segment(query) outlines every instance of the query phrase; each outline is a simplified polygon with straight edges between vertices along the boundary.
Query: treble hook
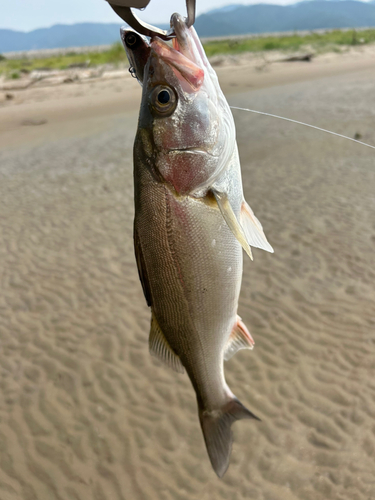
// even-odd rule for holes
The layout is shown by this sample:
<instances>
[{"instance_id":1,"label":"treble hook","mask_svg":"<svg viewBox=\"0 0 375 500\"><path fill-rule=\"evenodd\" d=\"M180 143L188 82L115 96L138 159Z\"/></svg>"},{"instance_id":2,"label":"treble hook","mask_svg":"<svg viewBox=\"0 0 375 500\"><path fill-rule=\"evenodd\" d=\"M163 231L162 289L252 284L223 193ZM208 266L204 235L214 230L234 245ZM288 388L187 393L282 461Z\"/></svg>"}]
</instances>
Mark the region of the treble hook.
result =
<instances>
[{"instance_id":1,"label":"treble hook","mask_svg":"<svg viewBox=\"0 0 375 500\"><path fill-rule=\"evenodd\" d=\"M150 0L107 0L110 5L115 12L120 17L132 28L139 33L146 36L151 37L157 36L165 41L175 37L174 29L164 30L160 29L140 20L134 13L131 8L133 7L141 9L145 8L149 4ZM190 27L195 23L196 0L186 0L187 15L186 22L187 26Z\"/></svg>"}]
</instances>

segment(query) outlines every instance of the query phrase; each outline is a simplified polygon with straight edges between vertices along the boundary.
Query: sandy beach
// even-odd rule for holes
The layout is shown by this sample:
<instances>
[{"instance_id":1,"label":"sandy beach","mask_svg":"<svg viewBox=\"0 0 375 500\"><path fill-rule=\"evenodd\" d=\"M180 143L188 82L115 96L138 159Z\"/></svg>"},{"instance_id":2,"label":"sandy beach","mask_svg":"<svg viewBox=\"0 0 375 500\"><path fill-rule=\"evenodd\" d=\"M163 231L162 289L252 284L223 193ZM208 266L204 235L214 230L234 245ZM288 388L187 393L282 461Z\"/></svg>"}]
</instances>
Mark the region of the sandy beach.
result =
<instances>
[{"instance_id":1,"label":"sandy beach","mask_svg":"<svg viewBox=\"0 0 375 500\"><path fill-rule=\"evenodd\" d=\"M141 90L137 82L126 74L112 78L21 90L0 91L0 500L369 500L375 498L375 151L345 140L285 122L234 110L246 199L262 223L276 254L254 250L254 263L245 258L239 313L255 338L256 349L239 353L224 365L228 384L241 401L263 421L242 421L234 425L234 444L230 468L222 481L217 478L209 463L198 420L195 395L186 375L178 375L157 363L148 353L149 314L138 278L132 244L133 205L132 152ZM344 54L328 54L306 62L270 62L225 60L215 66L230 104L263 111L310 123L375 145L375 58L373 48Z\"/></svg>"}]
</instances>

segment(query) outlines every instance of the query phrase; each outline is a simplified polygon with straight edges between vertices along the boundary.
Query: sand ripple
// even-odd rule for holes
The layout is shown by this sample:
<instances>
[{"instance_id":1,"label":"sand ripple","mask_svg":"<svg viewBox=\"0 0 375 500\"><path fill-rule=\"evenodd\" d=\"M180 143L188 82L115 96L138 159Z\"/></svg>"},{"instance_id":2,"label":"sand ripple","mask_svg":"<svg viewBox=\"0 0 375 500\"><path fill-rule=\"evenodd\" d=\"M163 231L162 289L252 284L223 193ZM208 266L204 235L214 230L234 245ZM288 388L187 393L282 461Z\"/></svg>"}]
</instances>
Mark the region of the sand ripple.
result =
<instances>
[{"instance_id":1,"label":"sand ripple","mask_svg":"<svg viewBox=\"0 0 375 500\"><path fill-rule=\"evenodd\" d=\"M263 422L241 422L234 427L235 441L230 470L221 482L210 468L198 422L195 396L186 376L179 376L154 362L148 353L149 315L138 279L132 248L132 145L136 116L116 118L109 130L78 139L62 139L41 147L0 152L0 343L0 500L115 500L158 499L168 500L249 499L269 500L374 499L375 417L374 194L375 176L373 155L368 151L331 138L256 117L237 114L246 197L258 215L275 250L274 256L255 250L255 263L246 261L239 312L252 332L257 346L253 352L241 352L225 365L230 388ZM372 113L368 106L374 87L363 77L291 85L237 96L232 102L305 120L353 135L359 128L364 140L375 142Z\"/></svg>"}]
</instances>

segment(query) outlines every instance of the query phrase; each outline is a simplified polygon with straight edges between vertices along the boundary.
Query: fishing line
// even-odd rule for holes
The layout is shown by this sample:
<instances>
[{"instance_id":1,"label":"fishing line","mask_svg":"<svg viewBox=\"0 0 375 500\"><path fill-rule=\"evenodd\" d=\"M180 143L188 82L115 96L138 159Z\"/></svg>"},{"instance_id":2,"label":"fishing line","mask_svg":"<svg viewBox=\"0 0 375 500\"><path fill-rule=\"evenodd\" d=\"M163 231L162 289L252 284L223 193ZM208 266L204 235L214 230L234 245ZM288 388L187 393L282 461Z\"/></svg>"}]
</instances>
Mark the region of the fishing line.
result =
<instances>
[{"instance_id":1,"label":"fishing line","mask_svg":"<svg viewBox=\"0 0 375 500\"><path fill-rule=\"evenodd\" d=\"M346 139L370 148L375 149L375 146L371 145L347 136L324 129L319 127L292 119L272 114L245 108L242 108L234 106L230 106L230 108L240 110L251 112L253 113L271 117L283 120L315 129L326 133Z\"/></svg>"}]
</instances>

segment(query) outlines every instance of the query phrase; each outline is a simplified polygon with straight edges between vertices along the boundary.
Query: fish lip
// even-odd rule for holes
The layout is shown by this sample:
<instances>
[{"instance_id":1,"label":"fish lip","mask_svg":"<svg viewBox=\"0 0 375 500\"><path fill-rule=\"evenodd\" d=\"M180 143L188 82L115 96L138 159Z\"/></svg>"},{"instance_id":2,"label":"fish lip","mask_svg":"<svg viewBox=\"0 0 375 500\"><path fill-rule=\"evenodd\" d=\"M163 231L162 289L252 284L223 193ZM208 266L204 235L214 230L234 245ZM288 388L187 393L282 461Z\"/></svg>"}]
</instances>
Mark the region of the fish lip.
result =
<instances>
[{"instance_id":1,"label":"fish lip","mask_svg":"<svg viewBox=\"0 0 375 500\"><path fill-rule=\"evenodd\" d=\"M183 18L180 14L174 13L171 17L170 24L174 31L175 35L172 41L174 48L177 41L179 47L183 45L187 46L188 40L187 32L189 29L186 23L187 19Z\"/></svg>"}]
</instances>

